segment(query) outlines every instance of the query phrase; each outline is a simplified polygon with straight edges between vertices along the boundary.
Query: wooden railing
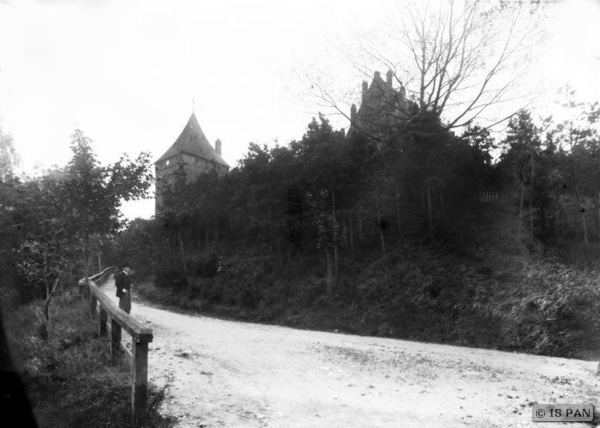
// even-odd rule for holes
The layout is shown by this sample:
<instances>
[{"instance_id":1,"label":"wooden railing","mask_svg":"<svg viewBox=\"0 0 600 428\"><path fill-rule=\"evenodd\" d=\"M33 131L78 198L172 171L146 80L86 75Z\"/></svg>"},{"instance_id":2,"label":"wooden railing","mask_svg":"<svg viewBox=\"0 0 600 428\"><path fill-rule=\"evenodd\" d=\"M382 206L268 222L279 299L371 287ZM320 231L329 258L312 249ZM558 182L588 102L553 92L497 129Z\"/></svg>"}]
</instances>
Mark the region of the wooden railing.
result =
<instances>
[{"instance_id":1,"label":"wooden railing","mask_svg":"<svg viewBox=\"0 0 600 428\"><path fill-rule=\"evenodd\" d=\"M98 331L100 336L106 336L110 329L110 349L111 363L116 365L123 350L130 361L132 368L132 404L131 413L133 425L137 424L146 408L147 401L148 345L153 339L152 330L146 327L122 310L96 285L95 281L102 280L116 272L116 267L110 267L96 275L90 277L89 287L85 287L85 279L81 280L85 289L85 293L89 298L89 305L92 316L99 314L98 323ZM122 328L132 337L131 351L121 344Z\"/></svg>"}]
</instances>

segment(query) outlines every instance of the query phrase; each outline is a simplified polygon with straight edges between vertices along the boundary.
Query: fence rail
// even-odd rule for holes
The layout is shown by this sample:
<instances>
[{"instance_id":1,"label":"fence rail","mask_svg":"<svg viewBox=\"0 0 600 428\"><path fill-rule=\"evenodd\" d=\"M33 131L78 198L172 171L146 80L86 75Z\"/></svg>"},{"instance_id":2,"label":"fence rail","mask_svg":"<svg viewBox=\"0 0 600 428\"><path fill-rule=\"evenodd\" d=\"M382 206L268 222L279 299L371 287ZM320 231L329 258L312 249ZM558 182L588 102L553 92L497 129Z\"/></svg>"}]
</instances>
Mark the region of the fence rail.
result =
<instances>
[{"instance_id":1,"label":"fence rail","mask_svg":"<svg viewBox=\"0 0 600 428\"><path fill-rule=\"evenodd\" d=\"M89 278L89 285L85 287L85 279L80 280L79 285L84 287L85 294L88 298L90 311L93 317L99 313L98 324L98 331L100 336L106 336L110 330L110 349L111 363L116 364L121 354L121 334L123 328L132 338L131 351L124 347L132 367L132 406L131 413L133 425L136 425L145 410L147 402L148 345L153 339L152 330L148 328L122 310L96 285L95 281L103 280L115 272L116 267L110 267Z\"/></svg>"}]
</instances>

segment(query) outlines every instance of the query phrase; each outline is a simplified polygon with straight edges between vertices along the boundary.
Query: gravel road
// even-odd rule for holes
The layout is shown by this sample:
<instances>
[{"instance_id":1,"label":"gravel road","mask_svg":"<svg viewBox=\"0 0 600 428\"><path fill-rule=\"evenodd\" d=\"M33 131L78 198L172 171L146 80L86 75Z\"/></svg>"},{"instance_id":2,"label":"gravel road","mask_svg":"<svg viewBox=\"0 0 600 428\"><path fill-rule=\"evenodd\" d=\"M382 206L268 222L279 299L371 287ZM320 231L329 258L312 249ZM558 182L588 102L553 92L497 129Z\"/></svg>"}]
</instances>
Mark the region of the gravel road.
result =
<instances>
[{"instance_id":1,"label":"gravel road","mask_svg":"<svg viewBox=\"0 0 600 428\"><path fill-rule=\"evenodd\" d=\"M158 309L136 299L134 293L133 316L153 329L154 341L150 344L149 379L160 388L167 383L166 398L158 411L178 418L177 427L245 427L409 428L414 427L516 427L559 428L567 423L533 423L531 403L598 403L598 378L595 373L598 363L382 338L364 337L228 321L201 316L191 316ZM115 300L114 283L111 278L102 288ZM581 423L569 423L570 427L591 426Z\"/></svg>"}]
</instances>

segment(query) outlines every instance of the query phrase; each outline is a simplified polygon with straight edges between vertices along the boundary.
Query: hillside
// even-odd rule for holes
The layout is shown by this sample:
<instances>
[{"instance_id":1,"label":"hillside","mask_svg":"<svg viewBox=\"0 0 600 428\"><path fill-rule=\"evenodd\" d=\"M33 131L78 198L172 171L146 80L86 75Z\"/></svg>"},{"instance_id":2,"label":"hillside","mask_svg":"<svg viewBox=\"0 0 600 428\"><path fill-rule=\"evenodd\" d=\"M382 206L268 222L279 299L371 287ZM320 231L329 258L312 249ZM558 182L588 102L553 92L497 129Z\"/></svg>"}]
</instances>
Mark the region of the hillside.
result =
<instances>
[{"instance_id":1,"label":"hillside","mask_svg":"<svg viewBox=\"0 0 600 428\"><path fill-rule=\"evenodd\" d=\"M341 264L338 280L328 296L324 273L315 256L297 257L283 266L278 266L268 254L246 248L230 248L199 254L188 263L189 275L185 277L180 270L171 269L140 283L138 291L149 300L181 309L233 319L363 335L396 338L556 356L596 359L600 356L598 304L597 271L593 265L584 266L546 257L520 255L472 253L415 245L405 245L382 256L376 252L363 254Z\"/></svg>"}]
</instances>

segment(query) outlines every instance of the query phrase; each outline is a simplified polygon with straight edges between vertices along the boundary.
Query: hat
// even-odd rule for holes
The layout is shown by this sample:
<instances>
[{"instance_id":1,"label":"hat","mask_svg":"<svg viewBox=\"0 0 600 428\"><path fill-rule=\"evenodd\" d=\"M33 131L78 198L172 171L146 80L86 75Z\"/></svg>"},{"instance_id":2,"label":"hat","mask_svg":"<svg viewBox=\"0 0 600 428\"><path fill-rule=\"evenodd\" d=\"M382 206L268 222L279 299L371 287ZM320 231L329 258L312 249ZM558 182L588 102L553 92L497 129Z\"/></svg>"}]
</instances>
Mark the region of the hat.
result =
<instances>
[{"instance_id":1,"label":"hat","mask_svg":"<svg viewBox=\"0 0 600 428\"><path fill-rule=\"evenodd\" d=\"M130 268L131 268L130 264L128 262L124 262L121 266L123 268L127 267Z\"/></svg>"}]
</instances>

